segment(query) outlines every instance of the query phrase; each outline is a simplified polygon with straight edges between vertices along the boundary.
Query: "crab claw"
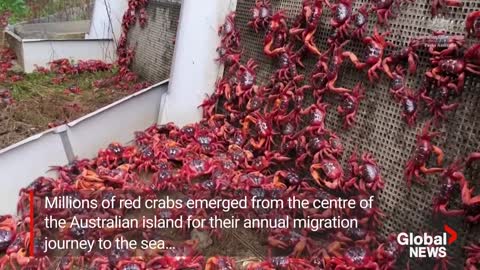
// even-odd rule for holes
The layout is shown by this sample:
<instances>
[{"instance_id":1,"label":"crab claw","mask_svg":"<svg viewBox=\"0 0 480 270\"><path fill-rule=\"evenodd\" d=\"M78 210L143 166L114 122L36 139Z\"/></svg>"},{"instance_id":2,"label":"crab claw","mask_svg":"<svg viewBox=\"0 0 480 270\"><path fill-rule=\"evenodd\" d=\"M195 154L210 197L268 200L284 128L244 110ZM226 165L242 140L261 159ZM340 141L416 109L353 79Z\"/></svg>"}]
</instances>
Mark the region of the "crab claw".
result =
<instances>
[{"instance_id":1,"label":"crab claw","mask_svg":"<svg viewBox=\"0 0 480 270\"><path fill-rule=\"evenodd\" d=\"M394 79L394 77L390 68L389 65L392 61L392 58L390 57L386 57L383 61L382 63L383 69L385 73L390 79Z\"/></svg>"},{"instance_id":2,"label":"crab claw","mask_svg":"<svg viewBox=\"0 0 480 270\"><path fill-rule=\"evenodd\" d=\"M273 237L269 236L267 241L269 246L277 248L284 249L288 248L288 244L285 243L285 242L278 240Z\"/></svg>"},{"instance_id":3,"label":"crab claw","mask_svg":"<svg viewBox=\"0 0 480 270\"><path fill-rule=\"evenodd\" d=\"M466 165L467 167L471 166L474 161L480 160L480 152L475 152L470 154L466 161Z\"/></svg>"},{"instance_id":4,"label":"crab claw","mask_svg":"<svg viewBox=\"0 0 480 270\"><path fill-rule=\"evenodd\" d=\"M339 181L343 173L341 172L339 168L335 169L333 167L331 173L333 177L334 178L330 177L334 180L330 181L328 180L323 178L318 170L323 169L324 165L322 161L322 163L312 164L310 168L310 172L316 183L320 186L324 186L330 189L334 190L338 188L339 186L340 181ZM334 163L329 164L328 166L330 166ZM334 173L333 171L334 169L335 171ZM331 161L326 161L329 162Z\"/></svg>"},{"instance_id":5,"label":"crab claw","mask_svg":"<svg viewBox=\"0 0 480 270\"><path fill-rule=\"evenodd\" d=\"M465 29L469 37L471 36L475 36L476 38L480 38L480 29L478 29L478 24L480 24L480 11L475 11L468 14L465 24Z\"/></svg>"},{"instance_id":6,"label":"crab claw","mask_svg":"<svg viewBox=\"0 0 480 270\"><path fill-rule=\"evenodd\" d=\"M412 53L408 56L408 63L409 69L408 67L409 74L415 74L417 69L417 66L418 56Z\"/></svg>"},{"instance_id":7,"label":"crab claw","mask_svg":"<svg viewBox=\"0 0 480 270\"><path fill-rule=\"evenodd\" d=\"M308 239L304 238L298 242L295 246L293 250L292 255L294 257L300 257L304 250L305 250L307 244L307 240Z\"/></svg>"},{"instance_id":8,"label":"crab claw","mask_svg":"<svg viewBox=\"0 0 480 270\"><path fill-rule=\"evenodd\" d=\"M279 55L283 53L285 53L286 49L283 47L272 49L273 43L274 43L274 39L273 35L269 34L265 39L264 46L264 52L267 56L272 57L278 56Z\"/></svg>"}]
</instances>

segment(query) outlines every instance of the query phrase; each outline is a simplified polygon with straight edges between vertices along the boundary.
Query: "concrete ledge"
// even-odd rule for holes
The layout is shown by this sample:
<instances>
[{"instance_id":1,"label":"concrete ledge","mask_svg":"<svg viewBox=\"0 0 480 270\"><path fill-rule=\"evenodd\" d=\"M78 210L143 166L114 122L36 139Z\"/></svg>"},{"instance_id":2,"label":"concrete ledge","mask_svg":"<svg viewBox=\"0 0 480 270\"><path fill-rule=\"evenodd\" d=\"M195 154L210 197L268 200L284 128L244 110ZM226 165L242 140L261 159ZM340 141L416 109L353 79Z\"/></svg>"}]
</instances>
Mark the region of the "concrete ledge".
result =
<instances>
[{"instance_id":1,"label":"concrete ledge","mask_svg":"<svg viewBox=\"0 0 480 270\"><path fill-rule=\"evenodd\" d=\"M28 185L39 176L50 176L54 172L49 172L50 166L65 165L72 161L74 157L85 158L91 158L95 156L100 148L106 147L110 142L115 141L125 144L129 143L133 140L135 131L143 130L157 122L158 113L160 109L160 101L168 86L168 81L164 81L136 93L72 122L46 131L28 138L4 149L0 150L0 181L2 185L0 192L0 197L5 198L0 206L0 215L8 213L12 214L16 213L16 205L20 189Z\"/></svg>"},{"instance_id":2,"label":"concrete ledge","mask_svg":"<svg viewBox=\"0 0 480 270\"><path fill-rule=\"evenodd\" d=\"M91 22L88 20L84 20L82 21L58 22L52 23L18 24L14 26L14 33L21 37L23 39L84 39L86 34L89 30Z\"/></svg>"},{"instance_id":3,"label":"concrete ledge","mask_svg":"<svg viewBox=\"0 0 480 270\"><path fill-rule=\"evenodd\" d=\"M116 59L116 45L112 39L61 39L57 40L41 39L23 39L18 35L11 31L5 31L6 39L10 48L16 52L20 64L26 73L32 73L36 68L36 66L47 66L53 60L64 58L70 59L74 61L95 59L96 60L101 60L108 63L113 63Z\"/></svg>"}]
</instances>

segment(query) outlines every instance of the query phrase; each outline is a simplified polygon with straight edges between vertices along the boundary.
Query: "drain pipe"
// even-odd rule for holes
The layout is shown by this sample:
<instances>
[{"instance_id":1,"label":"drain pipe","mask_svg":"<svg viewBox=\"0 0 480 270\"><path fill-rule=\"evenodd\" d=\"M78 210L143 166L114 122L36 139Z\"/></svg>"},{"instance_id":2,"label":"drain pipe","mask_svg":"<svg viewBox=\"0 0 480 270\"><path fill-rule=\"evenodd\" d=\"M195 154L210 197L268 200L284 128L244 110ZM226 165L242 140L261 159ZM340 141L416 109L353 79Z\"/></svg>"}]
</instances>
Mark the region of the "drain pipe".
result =
<instances>
[{"instance_id":1,"label":"drain pipe","mask_svg":"<svg viewBox=\"0 0 480 270\"><path fill-rule=\"evenodd\" d=\"M217 78L223 73L223 67L214 60L218 57L216 49L220 42L217 32L218 27L224 22L226 16L236 8L237 0L210 0L206 1L192 0L183 0L181 8L175 48L170 77L169 88L167 93L162 101L162 110L159 114L159 124L174 122L179 126L200 121L203 112L198 107L209 93L213 92Z\"/></svg>"}]
</instances>

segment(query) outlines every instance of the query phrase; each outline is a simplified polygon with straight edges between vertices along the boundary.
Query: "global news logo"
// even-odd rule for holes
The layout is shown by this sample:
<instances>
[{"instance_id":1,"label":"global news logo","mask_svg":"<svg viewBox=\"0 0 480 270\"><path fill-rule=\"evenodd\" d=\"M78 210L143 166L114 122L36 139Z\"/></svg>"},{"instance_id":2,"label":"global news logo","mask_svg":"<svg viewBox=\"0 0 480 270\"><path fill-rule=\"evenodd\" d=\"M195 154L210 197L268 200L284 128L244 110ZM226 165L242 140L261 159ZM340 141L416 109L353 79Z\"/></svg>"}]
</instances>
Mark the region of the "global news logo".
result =
<instances>
[{"instance_id":1,"label":"global news logo","mask_svg":"<svg viewBox=\"0 0 480 270\"><path fill-rule=\"evenodd\" d=\"M444 233L437 235L432 235L425 233L418 235L412 233L408 233L404 232L397 235L397 241L400 245L405 246L409 246L409 257L414 258L443 258L447 257L447 246L451 244L456 241L457 237L457 232L447 225L444 225Z\"/></svg>"}]
</instances>

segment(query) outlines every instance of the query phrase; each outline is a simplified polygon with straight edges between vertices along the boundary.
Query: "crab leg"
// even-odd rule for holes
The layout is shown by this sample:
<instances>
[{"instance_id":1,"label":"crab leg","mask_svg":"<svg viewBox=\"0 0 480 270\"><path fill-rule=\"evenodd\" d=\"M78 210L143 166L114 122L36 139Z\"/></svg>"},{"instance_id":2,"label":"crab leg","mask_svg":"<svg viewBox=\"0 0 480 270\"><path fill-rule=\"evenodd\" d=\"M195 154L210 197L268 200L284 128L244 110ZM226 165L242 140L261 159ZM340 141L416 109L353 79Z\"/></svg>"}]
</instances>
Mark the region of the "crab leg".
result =
<instances>
[{"instance_id":1,"label":"crab leg","mask_svg":"<svg viewBox=\"0 0 480 270\"><path fill-rule=\"evenodd\" d=\"M433 146L433 151L437 156L437 163L440 167L443 163L444 154L443 152L439 147L435 146Z\"/></svg>"}]
</instances>

